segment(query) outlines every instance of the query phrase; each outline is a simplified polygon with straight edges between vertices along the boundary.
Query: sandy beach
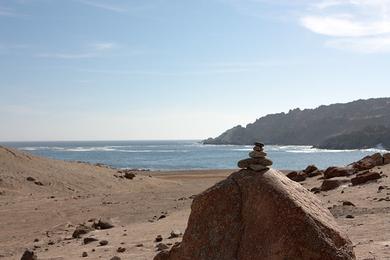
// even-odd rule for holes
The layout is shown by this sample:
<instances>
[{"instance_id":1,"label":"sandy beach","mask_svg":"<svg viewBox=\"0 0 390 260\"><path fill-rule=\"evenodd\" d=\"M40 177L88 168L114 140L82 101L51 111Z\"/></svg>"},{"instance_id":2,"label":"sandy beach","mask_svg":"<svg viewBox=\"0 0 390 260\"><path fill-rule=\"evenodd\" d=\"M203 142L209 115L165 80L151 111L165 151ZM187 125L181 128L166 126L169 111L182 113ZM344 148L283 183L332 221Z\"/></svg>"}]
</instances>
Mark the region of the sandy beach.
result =
<instances>
[{"instance_id":1,"label":"sandy beach","mask_svg":"<svg viewBox=\"0 0 390 260\"><path fill-rule=\"evenodd\" d=\"M161 234L164 243L169 246L181 240L181 236L169 239L171 231L184 234L193 196L200 193L237 170L174 171L170 172L136 172L134 179L129 179L115 169L78 162L66 162L37 157L8 148L0 148L0 224L2 228L0 235L0 259L19 259L26 248L33 249L40 259L110 259L114 256L118 256L122 259L153 259L157 252L155 238ZM382 172L384 177L376 181L356 186L344 185L336 189L316 194L326 207L330 208L338 223L348 234L353 243L357 259L390 259L390 179L390 164L371 170ZM84 237L92 237L98 240L87 244L80 238L72 238L72 234L79 224L88 223L98 218L108 219L115 227L108 229L91 231ZM320 186L322 181L317 176L300 183L308 189ZM355 206L343 205L344 201L352 202ZM99 245L101 240L107 240L108 245ZM348 214L354 218L345 218Z\"/></svg>"}]
</instances>

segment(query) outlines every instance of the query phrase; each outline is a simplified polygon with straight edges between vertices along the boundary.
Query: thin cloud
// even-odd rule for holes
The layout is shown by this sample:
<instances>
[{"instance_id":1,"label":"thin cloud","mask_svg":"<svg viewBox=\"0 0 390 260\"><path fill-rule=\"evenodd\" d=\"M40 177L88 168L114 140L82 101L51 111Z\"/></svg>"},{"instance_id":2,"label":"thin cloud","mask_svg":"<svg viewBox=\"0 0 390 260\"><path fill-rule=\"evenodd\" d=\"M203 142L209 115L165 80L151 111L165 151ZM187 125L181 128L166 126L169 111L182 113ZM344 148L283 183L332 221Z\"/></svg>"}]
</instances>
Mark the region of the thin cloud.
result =
<instances>
[{"instance_id":1,"label":"thin cloud","mask_svg":"<svg viewBox=\"0 0 390 260\"><path fill-rule=\"evenodd\" d=\"M121 13L127 12L128 10L126 8L111 4L107 3L107 0L105 3L96 1L86 0L79 0L80 3L94 7L110 11Z\"/></svg>"},{"instance_id":2,"label":"thin cloud","mask_svg":"<svg viewBox=\"0 0 390 260\"><path fill-rule=\"evenodd\" d=\"M88 49L83 52L71 53L66 52L46 53L40 53L36 55L35 56L39 58L43 58L64 59L81 59L94 58L102 55L102 54L115 48L119 45L113 42L100 42L102 43L98 43L90 44Z\"/></svg>"},{"instance_id":3,"label":"thin cloud","mask_svg":"<svg viewBox=\"0 0 390 260\"><path fill-rule=\"evenodd\" d=\"M18 13L13 10L13 9L0 6L0 18L1 16L6 17L20 17L25 15Z\"/></svg>"},{"instance_id":4,"label":"thin cloud","mask_svg":"<svg viewBox=\"0 0 390 260\"><path fill-rule=\"evenodd\" d=\"M370 54L375 53L390 53L390 36L381 36L383 37L349 38L345 38L329 40L325 43L326 46L342 50L351 51Z\"/></svg>"},{"instance_id":5,"label":"thin cloud","mask_svg":"<svg viewBox=\"0 0 390 260\"><path fill-rule=\"evenodd\" d=\"M347 50L365 53L390 52L390 0L326 0L324 1L318 1L313 3L306 9L305 14L300 17L300 22L303 27L315 33L332 38L325 41L325 46L343 50Z\"/></svg>"}]
</instances>

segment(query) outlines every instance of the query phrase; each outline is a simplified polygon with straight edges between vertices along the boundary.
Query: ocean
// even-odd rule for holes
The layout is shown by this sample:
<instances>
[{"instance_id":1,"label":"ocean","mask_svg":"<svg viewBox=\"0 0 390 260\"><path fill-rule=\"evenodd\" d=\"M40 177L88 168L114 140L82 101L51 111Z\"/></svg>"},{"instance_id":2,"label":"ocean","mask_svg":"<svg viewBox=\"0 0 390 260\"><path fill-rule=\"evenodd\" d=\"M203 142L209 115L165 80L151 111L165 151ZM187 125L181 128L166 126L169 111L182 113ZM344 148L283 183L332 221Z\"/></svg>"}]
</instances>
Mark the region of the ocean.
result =
<instances>
[{"instance_id":1,"label":"ocean","mask_svg":"<svg viewBox=\"0 0 390 260\"><path fill-rule=\"evenodd\" d=\"M2 145L16 148L40 156L69 161L83 161L93 163L101 163L118 168L131 168L157 170L180 170L203 169L229 169L236 168L236 163L241 159L247 158L253 146L225 145L202 145L199 140L188 140L184 141L88 141L66 142L22 142L2 143ZM380 149L354 150L324 150L313 148L309 146L284 146L270 145L265 147L268 156L274 163L273 168L280 169L301 170L311 163L320 168L345 165L360 159L365 156L377 152L387 152Z\"/></svg>"}]
</instances>

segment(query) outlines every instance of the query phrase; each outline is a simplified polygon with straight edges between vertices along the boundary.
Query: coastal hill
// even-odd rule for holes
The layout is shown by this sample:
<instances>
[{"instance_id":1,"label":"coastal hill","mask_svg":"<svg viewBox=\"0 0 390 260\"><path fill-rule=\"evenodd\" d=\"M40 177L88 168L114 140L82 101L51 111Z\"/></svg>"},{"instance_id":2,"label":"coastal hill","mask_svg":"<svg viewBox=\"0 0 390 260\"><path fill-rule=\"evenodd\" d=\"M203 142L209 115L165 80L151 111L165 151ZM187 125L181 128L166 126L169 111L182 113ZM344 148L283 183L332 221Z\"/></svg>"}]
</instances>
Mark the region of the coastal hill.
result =
<instances>
[{"instance_id":1,"label":"coastal hill","mask_svg":"<svg viewBox=\"0 0 390 260\"><path fill-rule=\"evenodd\" d=\"M280 113L267 115L258 119L253 123L249 124L245 127L239 125L228 130L215 138L210 138L202 142L205 144L220 144L249 145L260 140L266 144L277 145L309 145L318 146L322 148L343 149L361 148L374 147L380 145L386 148L390 148L390 140L389 136L390 122L390 98L374 98L376 99L360 100L342 104L323 105L314 109L306 109L302 110L298 108L291 110L287 113ZM334 145L334 139L344 144L340 146ZM357 138L355 137L365 136L365 138ZM345 143L344 140L350 140Z\"/></svg>"}]
</instances>

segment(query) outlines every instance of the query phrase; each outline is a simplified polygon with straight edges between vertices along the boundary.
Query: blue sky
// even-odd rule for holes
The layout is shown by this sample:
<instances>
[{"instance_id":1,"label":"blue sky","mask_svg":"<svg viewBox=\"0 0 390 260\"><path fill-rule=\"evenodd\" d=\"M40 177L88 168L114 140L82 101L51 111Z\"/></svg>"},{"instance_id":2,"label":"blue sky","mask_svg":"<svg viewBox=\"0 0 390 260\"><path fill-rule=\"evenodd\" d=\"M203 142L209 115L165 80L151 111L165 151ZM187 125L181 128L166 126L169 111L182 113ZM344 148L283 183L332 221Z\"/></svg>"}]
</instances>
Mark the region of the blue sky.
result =
<instances>
[{"instance_id":1,"label":"blue sky","mask_svg":"<svg viewBox=\"0 0 390 260\"><path fill-rule=\"evenodd\" d=\"M237 124L247 124L268 113L287 111L293 107L311 108L324 104L350 101L361 98L390 96L390 0L289 0L158 0L152 1L56 0L0 0L0 140L58 140L199 139L214 136Z\"/></svg>"}]
</instances>

